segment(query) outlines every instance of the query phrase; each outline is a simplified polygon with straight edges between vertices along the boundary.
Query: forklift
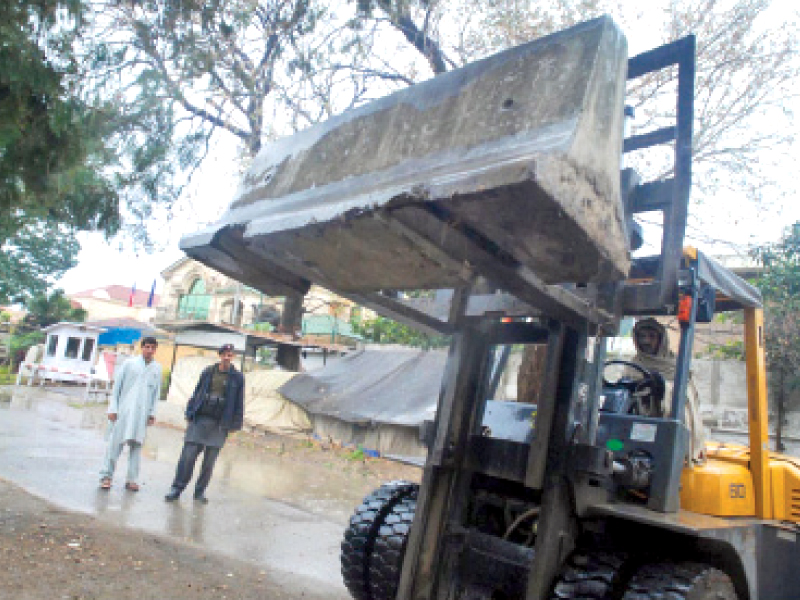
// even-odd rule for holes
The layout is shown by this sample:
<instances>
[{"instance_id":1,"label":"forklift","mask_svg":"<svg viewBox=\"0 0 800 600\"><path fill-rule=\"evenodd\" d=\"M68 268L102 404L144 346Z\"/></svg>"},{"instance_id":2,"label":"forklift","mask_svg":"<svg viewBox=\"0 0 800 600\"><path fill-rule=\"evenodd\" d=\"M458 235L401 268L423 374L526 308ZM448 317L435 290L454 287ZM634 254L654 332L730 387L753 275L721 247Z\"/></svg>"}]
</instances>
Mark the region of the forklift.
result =
<instances>
[{"instance_id":1,"label":"forklift","mask_svg":"<svg viewBox=\"0 0 800 600\"><path fill-rule=\"evenodd\" d=\"M219 223L181 240L186 254L267 294L304 293L312 281L405 324L453 336L435 419L421 429L427 452L420 485L399 480L380 487L358 506L345 532L341 556L343 579L354 600L489 600L600 599L774 600L799 598L800 461L768 452L766 371L761 294L755 288L695 249L683 247L691 185L695 39L690 36L629 59L623 33L605 16L499 54L384 98L266 147L245 176L234 203ZM747 377L749 446L708 442L702 461L693 460L684 416L696 325L727 311L743 311ZM681 332L669 398L661 375L632 362L606 361L607 346L624 317L676 318ZM625 137L625 82L661 72L675 75L675 124ZM532 402L529 387L510 401L502 389L521 350L532 346L544 362ZM622 155L658 148L672 153L671 177L645 183L633 169L622 168ZM663 225L659 254L632 258L644 237L633 216L660 213ZM635 376L613 376L619 365L634 370ZM409 299L410 289L436 290Z\"/></svg>"}]
</instances>

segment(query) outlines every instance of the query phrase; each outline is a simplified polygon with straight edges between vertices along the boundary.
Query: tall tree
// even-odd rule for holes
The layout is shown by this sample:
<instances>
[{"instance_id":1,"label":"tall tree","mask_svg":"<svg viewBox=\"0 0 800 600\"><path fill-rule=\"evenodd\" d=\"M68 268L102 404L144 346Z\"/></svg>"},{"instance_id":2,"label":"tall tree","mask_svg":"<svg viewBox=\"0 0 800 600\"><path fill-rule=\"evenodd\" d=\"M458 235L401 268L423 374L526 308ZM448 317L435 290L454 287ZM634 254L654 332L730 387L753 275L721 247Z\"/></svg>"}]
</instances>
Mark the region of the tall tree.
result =
<instances>
[{"instance_id":1,"label":"tall tree","mask_svg":"<svg viewBox=\"0 0 800 600\"><path fill-rule=\"evenodd\" d=\"M63 321L84 322L87 314L84 309L73 306L69 298L65 296L63 290L58 289L48 293L39 294L30 298L26 303L27 314L23 322L26 328L42 328Z\"/></svg>"},{"instance_id":2,"label":"tall tree","mask_svg":"<svg viewBox=\"0 0 800 600\"><path fill-rule=\"evenodd\" d=\"M0 303L42 291L51 279L73 265L78 248L73 235L76 230L102 230L112 234L119 226L117 196L112 183L102 171L102 145L103 113L92 109L80 97L70 80L76 69L76 62L71 50L83 21L80 0L8 0L0 4Z\"/></svg>"},{"instance_id":3,"label":"tall tree","mask_svg":"<svg viewBox=\"0 0 800 600\"><path fill-rule=\"evenodd\" d=\"M781 3L770 0L669 0L648 4L646 10L626 0L571 0L549 3L532 0L463 0L470 8L462 12L459 41L455 54L465 61L541 36L601 14L611 14L632 37L646 27L651 48L694 33L697 39L697 63L694 134L693 138L694 202L712 202L723 195L738 194L753 202L768 202L766 196L777 196L776 180L769 168L786 157L793 141L792 107L797 93L795 83L800 72L800 42L795 34L797 11L779 9ZM629 102L636 110L632 133L644 132L674 123L674 71L666 70L637 79L628 86ZM650 152L646 156L632 157L633 165L648 178L669 177L670 157ZM778 17L790 26L775 27ZM724 210L717 203L716 220Z\"/></svg>"},{"instance_id":4,"label":"tall tree","mask_svg":"<svg viewBox=\"0 0 800 600\"><path fill-rule=\"evenodd\" d=\"M787 409L787 391L800 390L800 222L788 229L779 241L755 248L752 253L762 267L762 272L756 283L762 292L765 304L766 353L769 371L777 380L776 385L772 386L772 397L777 413L777 450L783 450L781 437L784 417Z\"/></svg>"},{"instance_id":5,"label":"tall tree","mask_svg":"<svg viewBox=\"0 0 800 600\"><path fill-rule=\"evenodd\" d=\"M8 236L0 254L0 301L24 302L35 295L42 294L47 290L52 280L58 277L76 264L75 258L79 250L79 244L68 227L51 219L32 219Z\"/></svg>"}]
</instances>

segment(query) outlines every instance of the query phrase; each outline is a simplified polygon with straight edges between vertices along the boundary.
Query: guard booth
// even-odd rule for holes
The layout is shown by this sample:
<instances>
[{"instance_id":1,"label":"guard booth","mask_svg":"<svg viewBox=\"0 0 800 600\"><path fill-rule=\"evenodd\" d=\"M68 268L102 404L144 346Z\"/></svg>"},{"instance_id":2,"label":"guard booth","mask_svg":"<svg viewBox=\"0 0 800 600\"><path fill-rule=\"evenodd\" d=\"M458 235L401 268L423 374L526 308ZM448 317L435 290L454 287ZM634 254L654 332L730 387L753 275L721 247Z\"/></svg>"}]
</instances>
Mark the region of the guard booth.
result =
<instances>
[{"instance_id":1,"label":"guard booth","mask_svg":"<svg viewBox=\"0 0 800 600\"><path fill-rule=\"evenodd\" d=\"M62 322L43 328L46 335L43 358L36 371L41 381L48 380L62 382L81 383L85 384L89 382L97 357L98 349L98 339L101 333L105 332L104 328L78 323Z\"/></svg>"}]
</instances>

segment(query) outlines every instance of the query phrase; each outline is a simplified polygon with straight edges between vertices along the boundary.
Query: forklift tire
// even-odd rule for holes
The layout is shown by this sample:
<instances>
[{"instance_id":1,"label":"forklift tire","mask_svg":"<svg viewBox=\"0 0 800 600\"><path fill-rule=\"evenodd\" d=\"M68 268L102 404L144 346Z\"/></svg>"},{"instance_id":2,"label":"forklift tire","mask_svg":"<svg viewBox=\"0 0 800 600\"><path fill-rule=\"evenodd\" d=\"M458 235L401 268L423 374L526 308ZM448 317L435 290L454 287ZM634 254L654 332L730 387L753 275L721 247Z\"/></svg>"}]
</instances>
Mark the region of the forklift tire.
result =
<instances>
[{"instance_id":1,"label":"forklift tire","mask_svg":"<svg viewBox=\"0 0 800 600\"><path fill-rule=\"evenodd\" d=\"M588 600L612 600L620 597L625 583L625 572L624 568L627 558L627 554L607 551L576 551L569 559L556 581L555 586L551 595L551 600L573 599Z\"/></svg>"},{"instance_id":2,"label":"forklift tire","mask_svg":"<svg viewBox=\"0 0 800 600\"><path fill-rule=\"evenodd\" d=\"M662 563L648 564L640 569L631 580L622 600L738 600L734 585L730 577L723 572L706 564L687 562L678 563L666 562Z\"/></svg>"},{"instance_id":3,"label":"forklift tire","mask_svg":"<svg viewBox=\"0 0 800 600\"><path fill-rule=\"evenodd\" d=\"M341 546L341 568L344 583L354 600L372 600L369 583L369 570L371 557L378 532L386 517L398 501L412 493L416 494L418 484L402 481L396 481L385 484L370 494L366 496L351 518Z\"/></svg>"},{"instance_id":4,"label":"forklift tire","mask_svg":"<svg viewBox=\"0 0 800 600\"><path fill-rule=\"evenodd\" d=\"M392 600L396 598L407 541L416 510L417 494L415 489L411 494L398 502L386 517L383 524L380 528L375 543L370 564L369 579L372 600Z\"/></svg>"}]
</instances>

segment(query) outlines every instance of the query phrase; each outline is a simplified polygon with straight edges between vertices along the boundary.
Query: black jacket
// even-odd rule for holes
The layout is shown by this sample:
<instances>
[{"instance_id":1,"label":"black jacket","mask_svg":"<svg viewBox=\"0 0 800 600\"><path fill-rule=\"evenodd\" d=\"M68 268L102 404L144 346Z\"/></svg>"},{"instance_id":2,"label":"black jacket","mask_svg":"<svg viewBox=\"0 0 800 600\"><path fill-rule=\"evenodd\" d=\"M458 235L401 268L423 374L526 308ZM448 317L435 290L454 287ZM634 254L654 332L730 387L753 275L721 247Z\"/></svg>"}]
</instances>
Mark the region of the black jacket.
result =
<instances>
[{"instance_id":1,"label":"black jacket","mask_svg":"<svg viewBox=\"0 0 800 600\"><path fill-rule=\"evenodd\" d=\"M243 424L244 404L243 398L244 394L244 376L231 364L224 393L225 403L220 424L223 429L230 430L240 430ZM210 366L203 370L193 393L189 400L185 413L187 420L193 420L210 388L214 370L217 364Z\"/></svg>"}]
</instances>

